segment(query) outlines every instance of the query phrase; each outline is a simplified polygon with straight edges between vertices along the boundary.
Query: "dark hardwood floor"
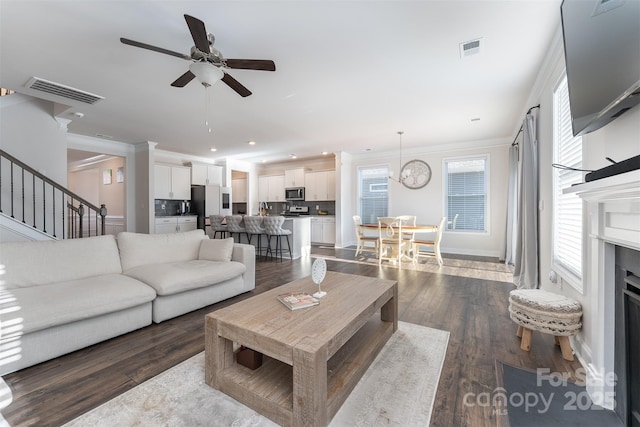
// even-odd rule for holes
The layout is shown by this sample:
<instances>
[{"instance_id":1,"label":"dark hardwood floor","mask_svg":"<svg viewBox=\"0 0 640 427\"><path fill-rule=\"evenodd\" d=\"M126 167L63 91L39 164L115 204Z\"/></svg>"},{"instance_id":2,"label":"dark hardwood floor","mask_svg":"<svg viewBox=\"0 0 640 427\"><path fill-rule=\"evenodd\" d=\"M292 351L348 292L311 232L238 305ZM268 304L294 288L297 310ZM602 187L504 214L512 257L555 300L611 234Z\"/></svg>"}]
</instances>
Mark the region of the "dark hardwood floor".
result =
<instances>
[{"instance_id":1,"label":"dark hardwood floor","mask_svg":"<svg viewBox=\"0 0 640 427\"><path fill-rule=\"evenodd\" d=\"M546 367L552 371L574 373L580 362L568 362L563 359L551 336L534 333L531 352L520 351L515 325L508 316L508 293L514 287L510 283L438 273L418 271L353 262L354 250L313 247L313 254L333 255L351 260L347 262L327 260L328 270L397 280L399 285L399 320L449 331L450 339L434 405L431 426L496 426L497 420L491 406L475 405L478 393L493 393L496 387L495 361L499 360L511 365L529 368ZM11 426L59 426L203 350L204 346L204 314L310 274L312 258L290 261L257 261L256 266L256 290L179 317L148 327L3 377L13 391L13 401L2 413Z\"/></svg>"}]
</instances>

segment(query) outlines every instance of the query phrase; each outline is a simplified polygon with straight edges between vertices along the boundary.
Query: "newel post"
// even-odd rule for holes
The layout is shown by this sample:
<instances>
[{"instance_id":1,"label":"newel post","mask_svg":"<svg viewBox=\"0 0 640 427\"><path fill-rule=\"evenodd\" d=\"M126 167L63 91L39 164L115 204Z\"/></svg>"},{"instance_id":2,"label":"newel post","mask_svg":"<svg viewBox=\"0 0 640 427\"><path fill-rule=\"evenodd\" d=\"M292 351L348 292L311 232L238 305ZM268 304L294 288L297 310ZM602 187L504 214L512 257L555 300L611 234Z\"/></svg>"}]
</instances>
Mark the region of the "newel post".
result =
<instances>
[{"instance_id":1,"label":"newel post","mask_svg":"<svg viewBox=\"0 0 640 427\"><path fill-rule=\"evenodd\" d=\"M100 207L99 213L101 217L101 235L105 235L106 226L105 221L105 219L107 215L107 209L105 205L106 204L101 204Z\"/></svg>"}]
</instances>

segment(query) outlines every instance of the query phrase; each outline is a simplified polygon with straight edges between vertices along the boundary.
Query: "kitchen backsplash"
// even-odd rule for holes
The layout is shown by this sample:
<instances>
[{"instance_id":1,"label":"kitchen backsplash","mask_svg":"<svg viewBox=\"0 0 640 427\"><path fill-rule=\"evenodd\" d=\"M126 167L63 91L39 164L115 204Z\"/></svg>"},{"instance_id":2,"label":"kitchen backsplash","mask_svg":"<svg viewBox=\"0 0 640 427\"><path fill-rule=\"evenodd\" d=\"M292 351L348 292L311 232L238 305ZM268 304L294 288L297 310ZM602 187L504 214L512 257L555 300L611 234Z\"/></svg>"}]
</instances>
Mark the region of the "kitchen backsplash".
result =
<instances>
[{"instance_id":1,"label":"kitchen backsplash","mask_svg":"<svg viewBox=\"0 0 640 427\"><path fill-rule=\"evenodd\" d=\"M330 201L308 202L301 201L299 202L268 202L269 209L268 210L269 215L280 215L291 206L305 206L309 207L309 215L316 215L318 211L327 212L328 215L335 215L335 201Z\"/></svg>"},{"instance_id":2,"label":"kitchen backsplash","mask_svg":"<svg viewBox=\"0 0 640 427\"><path fill-rule=\"evenodd\" d=\"M155 216L171 216L180 215L180 211L182 200L173 200L155 199Z\"/></svg>"}]
</instances>

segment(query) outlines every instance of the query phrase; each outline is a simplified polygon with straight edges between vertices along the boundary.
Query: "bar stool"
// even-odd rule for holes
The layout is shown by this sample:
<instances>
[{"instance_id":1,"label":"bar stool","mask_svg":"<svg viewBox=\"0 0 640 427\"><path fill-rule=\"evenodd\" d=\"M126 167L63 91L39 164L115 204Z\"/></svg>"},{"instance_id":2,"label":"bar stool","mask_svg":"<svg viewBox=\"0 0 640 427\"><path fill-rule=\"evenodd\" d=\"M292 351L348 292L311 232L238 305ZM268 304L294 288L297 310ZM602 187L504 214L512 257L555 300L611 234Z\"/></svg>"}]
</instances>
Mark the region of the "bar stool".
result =
<instances>
[{"instance_id":1,"label":"bar stool","mask_svg":"<svg viewBox=\"0 0 640 427\"><path fill-rule=\"evenodd\" d=\"M238 234L238 239L237 243L241 243L241 237L242 233L246 234L248 240L248 235L244 226L243 225L243 215L232 215L228 216L224 216L227 224L227 230L232 238L234 233Z\"/></svg>"},{"instance_id":2,"label":"bar stool","mask_svg":"<svg viewBox=\"0 0 640 427\"><path fill-rule=\"evenodd\" d=\"M257 236L257 249L256 254L261 256L261 236L266 234L266 229L262 226L263 220L263 216L245 216L244 221L245 229L248 236L249 244L251 244L252 236Z\"/></svg>"},{"instance_id":3,"label":"bar stool","mask_svg":"<svg viewBox=\"0 0 640 427\"><path fill-rule=\"evenodd\" d=\"M210 225L213 232L213 238L215 239L218 233L220 233L221 238L226 238L228 233L227 226L222 224L225 218L223 215L210 215Z\"/></svg>"},{"instance_id":4,"label":"bar stool","mask_svg":"<svg viewBox=\"0 0 640 427\"><path fill-rule=\"evenodd\" d=\"M283 229L282 226L285 220L284 216L268 216L264 218L263 222L268 240L268 245L265 256L270 253L273 258L273 252L271 246L271 237L276 236L276 243L275 254L277 260L279 250L280 253L280 260L282 263L283 253L283 249L281 240L282 236L286 236L286 237L290 259L292 259L292 255L291 250L289 236L293 233L289 230Z\"/></svg>"}]
</instances>

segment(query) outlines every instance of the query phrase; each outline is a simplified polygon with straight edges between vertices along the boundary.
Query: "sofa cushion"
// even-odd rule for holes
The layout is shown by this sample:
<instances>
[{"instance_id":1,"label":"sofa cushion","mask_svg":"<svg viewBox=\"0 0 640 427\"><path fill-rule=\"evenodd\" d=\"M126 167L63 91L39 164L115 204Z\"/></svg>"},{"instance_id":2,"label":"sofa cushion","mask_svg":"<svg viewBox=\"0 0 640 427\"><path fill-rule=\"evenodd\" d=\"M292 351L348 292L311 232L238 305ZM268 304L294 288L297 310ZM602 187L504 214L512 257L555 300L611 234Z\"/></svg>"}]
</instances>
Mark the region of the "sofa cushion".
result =
<instances>
[{"instance_id":1,"label":"sofa cushion","mask_svg":"<svg viewBox=\"0 0 640 427\"><path fill-rule=\"evenodd\" d=\"M77 239L0 243L0 264L5 265L5 273L2 278L6 289L45 285L51 283L68 281L106 274L116 274L122 272L118 250L114 236L109 235Z\"/></svg>"},{"instance_id":2,"label":"sofa cushion","mask_svg":"<svg viewBox=\"0 0 640 427\"><path fill-rule=\"evenodd\" d=\"M198 259L202 260L217 261L231 261L233 252L234 242L234 238L228 238L226 239L206 239L201 241L199 255Z\"/></svg>"},{"instance_id":3,"label":"sofa cushion","mask_svg":"<svg viewBox=\"0 0 640 427\"><path fill-rule=\"evenodd\" d=\"M200 248L201 240L208 239L203 230L199 229L181 233L163 234L147 234L127 232L120 232L117 237L117 242L120 253L120 258L122 265L122 271L126 271L139 266L162 263L168 263L192 260L197 260Z\"/></svg>"},{"instance_id":4,"label":"sofa cushion","mask_svg":"<svg viewBox=\"0 0 640 427\"><path fill-rule=\"evenodd\" d=\"M223 282L229 279L242 275L246 270L246 266L238 262L224 262L200 260L147 265L140 266L127 270L125 274L141 281L154 288L158 295L170 295Z\"/></svg>"},{"instance_id":5,"label":"sofa cushion","mask_svg":"<svg viewBox=\"0 0 640 427\"><path fill-rule=\"evenodd\" d=\"M156 296L155 291L150 287L136 280L121 274L107 274L103 275L70 281L54 283L48 286L38 286L1 291L6 309L2 316L3 335L14 335L13 332L24 334L55 326L85 319L129 308L152 301Z\"/></svg>"}]
</instances>

